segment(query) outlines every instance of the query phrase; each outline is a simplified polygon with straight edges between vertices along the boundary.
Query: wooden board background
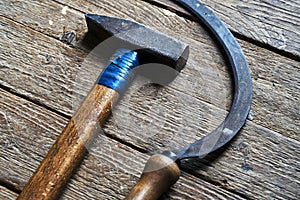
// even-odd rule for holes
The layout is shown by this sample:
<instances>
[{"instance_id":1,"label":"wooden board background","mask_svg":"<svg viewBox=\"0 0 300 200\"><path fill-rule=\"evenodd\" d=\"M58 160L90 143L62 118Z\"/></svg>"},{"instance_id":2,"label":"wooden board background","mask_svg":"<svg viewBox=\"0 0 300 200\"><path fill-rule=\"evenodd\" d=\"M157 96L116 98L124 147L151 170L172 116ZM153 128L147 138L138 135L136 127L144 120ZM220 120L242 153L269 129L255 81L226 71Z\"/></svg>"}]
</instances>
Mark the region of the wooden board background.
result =
<instances>
[{"instance_id":1,"label":"wooden board background","mask_svg":"<svg viewBox=\"0 0 300 200\"><path fill-rule=\"evenodd\" d=\"M170 1L154 0L85 1L43 0L13 1L3 0L0 4L1 15L0 30L1 45L0 64L0 133L0 199L15 199L63 128L93 83L104 66L91 60L89 46L81 41L87 31L83 14L88 12L132 19L184 41L190 45L191 53L187 66L171 85L160 87L136 81L116 109L95 144L66 189L61 199L122 199L137 180L149 155L173 147L178 147L193 141L208 133L224 119L231 102L232 84L229 69L218 48L204 28L197 23L194 18ZM295 1L240 1L236 0L224 1L215 0L204 2L215 11L234 33L242 47L249 63L253 77L254 97L251 112L254 118L249 120L241 132L227 147L204 159L183 163L182 176L179 181L162 199L298 199L300 195L299 126L300 122L299 103L300 92L299 39L299 3ZM65 44L60 40L64 33L71 31L76 32L76 39L70 44Z\"/></svg>"}]
</instances>

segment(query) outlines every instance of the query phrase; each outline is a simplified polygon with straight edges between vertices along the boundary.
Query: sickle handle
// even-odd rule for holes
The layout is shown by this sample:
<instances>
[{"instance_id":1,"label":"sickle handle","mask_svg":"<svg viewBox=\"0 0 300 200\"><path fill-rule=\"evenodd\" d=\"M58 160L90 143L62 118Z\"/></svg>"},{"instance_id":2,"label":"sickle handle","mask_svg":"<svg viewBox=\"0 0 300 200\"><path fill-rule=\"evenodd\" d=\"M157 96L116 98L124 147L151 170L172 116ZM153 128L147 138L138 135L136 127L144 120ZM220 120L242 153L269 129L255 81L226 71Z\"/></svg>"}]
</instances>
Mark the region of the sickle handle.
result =
<instances>
[{"instance_id":1,"label":"sickle handle","mask_svg":"<svg viewBox=\"0 0 300 200\"><path fill-rule=\"evenodd\" d=\"M64 130L51 148L47 155L44 159L19 196L17 200L51 200L58 199L60 193L76 169L87 152L87 148L97 134L101 131L101 127L111 112L113 106L120 95L115 91L102 85L96 84L95 85L78 110L71 119Z\"/></svg>"},{"instance_id":2,"label":"sickle handle","mask_svg":"<svg viewBox=\"0 0 300 200\"><path fill-rule=\"evenodd\" d=\"M124 200L156 200L164 193L178 180L180 175L180 171L178 166L173 160L166 156L160 154L156 154L149 158L146 164L143 172L138 183L134 187L129 194Z\"/></svg>"}]
</instances>

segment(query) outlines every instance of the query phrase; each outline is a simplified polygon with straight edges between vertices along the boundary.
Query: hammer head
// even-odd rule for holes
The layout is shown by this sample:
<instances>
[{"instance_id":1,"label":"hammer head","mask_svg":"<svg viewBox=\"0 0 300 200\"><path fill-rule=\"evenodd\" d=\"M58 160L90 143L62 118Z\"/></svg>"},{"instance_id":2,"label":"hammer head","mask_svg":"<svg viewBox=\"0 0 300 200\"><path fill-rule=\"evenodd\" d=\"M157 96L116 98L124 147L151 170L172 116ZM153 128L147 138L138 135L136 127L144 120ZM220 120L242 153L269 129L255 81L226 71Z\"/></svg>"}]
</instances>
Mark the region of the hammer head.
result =
<instances>
[{"instance_id":1,"label":"hammer head","mask_svg":"<svg viewBox=\"0 0 300 200\"><path fill-rule=\"evenodd\" d=\"M189 53L189 49L188 45L176 39L170 37L157 31L136 22L124 19L105 16L93 14L87 14L85 15L89 31L96 35L99 39L104 40L108 38L113 37L118 40L119 49L126 47L127 49L137 51L139 56L139 59L142 64L149 63L158 63L169 66L179 72L185 65L188 58Z\"/></svg>"}]
</instances>

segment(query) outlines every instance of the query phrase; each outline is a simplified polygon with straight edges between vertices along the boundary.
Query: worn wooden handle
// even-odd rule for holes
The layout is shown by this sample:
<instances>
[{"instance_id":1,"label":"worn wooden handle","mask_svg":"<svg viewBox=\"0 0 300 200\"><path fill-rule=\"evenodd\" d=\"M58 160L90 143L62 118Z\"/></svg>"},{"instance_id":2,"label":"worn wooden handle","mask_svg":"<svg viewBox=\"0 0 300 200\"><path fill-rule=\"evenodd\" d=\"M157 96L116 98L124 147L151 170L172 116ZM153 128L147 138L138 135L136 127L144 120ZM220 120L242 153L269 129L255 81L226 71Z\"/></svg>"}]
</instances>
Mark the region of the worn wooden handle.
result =
<instances>
[{"instance_id":1,"label":"worn wooden handle","mask_svg":"<svg viewBox=\"0 0 300 200\"><path fill-rule=\"evenodd\" d=\"M124 200L156 200L164 193L178 180L180 175L180 171L177 165L173 160L168 157L163 155L158 154L151 157L146 164L146 165L139 181L134 187L129 194Z\"/></svg>"},{"instance_id":2,"label":"worn wooden handle","mask_svg":"<svg viewBox=\"0 0 300 200\"><path fill-rule=\"evenodd\" d=\"M64 130L50 150L47 155L22 191L18 198L20 200L53 200L58 199L60 193L65 186L75 170L80 163L87 151L87 148L101 128L101 127L111 112L113 106L119 96L117 92L104 86L96 84L92 89L78 110L69 122Z\"/></svg>"}]
</instances>

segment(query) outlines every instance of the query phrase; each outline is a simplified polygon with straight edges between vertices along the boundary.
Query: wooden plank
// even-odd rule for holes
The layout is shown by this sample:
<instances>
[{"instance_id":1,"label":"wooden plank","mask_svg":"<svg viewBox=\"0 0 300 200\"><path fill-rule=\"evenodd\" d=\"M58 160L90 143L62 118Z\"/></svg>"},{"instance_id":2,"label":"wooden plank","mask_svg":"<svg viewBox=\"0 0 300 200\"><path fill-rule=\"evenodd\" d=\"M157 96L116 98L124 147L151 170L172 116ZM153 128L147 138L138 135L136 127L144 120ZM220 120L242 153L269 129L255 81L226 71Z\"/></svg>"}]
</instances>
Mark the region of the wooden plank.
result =
<instances>
[{"instance_id":1,"label":"wooden plank","mask_svg":"<svg viewBox=\"0 0 300 200\"><path fill-rule=\"evenodd\" d=\"M216 154L209 157L203 161L195 161L184 169L192 172L192 174L202 177L211 177L213 182L223 180L227 188L241 194L254 199L297 199L299 196L299 189L300 183L298 178L300 174L298 168L300 163L298 157L300 156L299 143L288 138L284 138L276 132L272 132L267 129L255 125L249 121L247 128L246 126L236 139L220 157ZM243 173L236 173L239 168L243 170ZM240 163L235 161L240 159ZM240 184L236 184L238 180Z\"/></svg>"},{"instance_id":2,"label":"wooden plank","mask_svg":"<svg viewBox=\"0 0 300 200\"><path fill-rule=\"evenodd\" d=\"M241 43L248 60L252 72L252 76L254 80L253 88L254 96L252 108L252 111L255 116L254 122L282 134L284 130L292 132L288 136L299 141L299 134L300 128L298 125L300 122L300 114L295 111L299 110L300 94L300 74L296 72L300 71L299 63L272 53L267 50L262 50L254 45L248 45L248 48ZM286 124L285 127L281 125ZM278 111L280 107L280 111Z\"/></svg>"},{"instance_id":3,"label":"wooden plank","mask_svg":"<svg viewBox=\"0 0 300 200\"><path fill-rule=\"evenodd\" d=\"M283 199L295 199L299 194L298 188L300 183L298 179L299 175L298 166L299 168L300 142L283 137L279 134L249 122L247 127L241 132L225 151L217 153L202 161L188 161L193 163L188 165L183 164L184 169L221 187L250 198L270 199L274 198ZM0 90L1 94L1 99L0 103L2 118L6 120L6 126L1 126L1 145L0 178L20 191L26 182L66 123L67 119L61 117L27 101ZM126 146L111 140L101 135L78 171L65 194L66 199L80 196L90 199L97 195L97 197L106 198L112 197L121 198L134 183L141 172L147 156L131 149ZM190 175L184 173L180 183L175 185L174 192L169 193L171 199L181 198L188 199L199 199L206 195L219 196L223 198L238 198L219 188L206 183ZM211 193L206 194L209 189ZM197 190L199 193L194 194Z\"/></svg>"},{"instance_id":4,"label":"wooden plank","mask_svg":"<svg viewBox=\"0 0 300 200\"><path fill-rule=\"evenodd\" d=\"M61 38L65 32L71 31L75 31L77 33L85 29L84 16L80 15L76 11L64 8L65 6L57 4L52 1L31 1L25 2L21 0L11 1L3 0L5 1L1 1L0 6L2 11L1 16L5 16L10 19L17 21L38 31L48 35L57 39ZM74 23L69 23L71 16Z\"/></svg>"},{"instance_id":5,"label":"wooden plank","mask_svg":"<svg viewBox=\"0 0 300 200\"><path fill-rule=\"evenodd\" d=\"M5 182L18 190L21 190L41 161L56 138L67 122L67 119L60 116L25 100L17 97L0 89L0 102L1 110L0 115L1 125L0 129L1 133L0 139L1 143L0 154L0 180ZM122 144L112 140L101 134L100 134L95 143L89 150L89 153L80 168L76 173L65 191L61 199L121 199L128 193L130 188L135 184L149 155L143 154L132 149ZM163 199L245 199L240 196L236 195L193 176L183 172L179 181Z\"/></svg>"},{"instance_id":6,"label":"wooden plank","mask_svg":"<svg viewBox=\"0 0 300 200\"><path fill-rule=\"evenodd\" d=\"M115 116L106 127L106 132L139 146L148 151L157 151L165 148L178 146L198 138L216 126L224 118L224 102L212 102L207 99L207 91L219 89L225 90L227 94L225 103L229 103L231 91L221 85L230 86L226 72L222 70L224 63L221 57L216 57L219 53L217 49L210 41L208 35L198 41L191 38L182 38L186 41L190 42L195 50L192 54L187 68L171 86L163 88L145 86L132 89L130 97L124 100L120 109L113 112ZM84 84L79 85L79 90L72 85L80 71L80 64L86 53L69 47L59 42L13 22L2 18L3 38L7 38L3 43L4 59L2 59L3 79L1 83L17 93L28 97L51 108L70 114L74 104L72 96L84 96ZM272 194L278 198L289 198L294 199L299 195L295 189L299 187L297 166L299 166L299 143L251 123L252 128L246 129L239 136L231 149L215 161L204 162L200 172L196 171L195 174L227 189L245 195L249 198L272 198ZM277 80L281 71L285 72L285 64L289 73L299 70L298 63L244 42L239 41L245 46L252 70L256 70L255 95L255 123L259 123L256 118L262 112L272 113L274 109L284 103L286 107L278 112L282 118L275 118L274 124L283 134L298 139L298 129L297 125L298 115L297 105L298 83L299 79L297 73L292 73L289 77L283 77L273 84L280 86L274 92L272 80ZM187 21L183 27L172 27L170 21L165 31L175 30L172 35L179 37L189 28L193 29L193 34L197 35L203 31L199 26L192 22ZM35 147L34 154L42 154L40 148L51 145L45 142L51 133L47 131L48 136L32 137L40 146L30 142L30 148ZM22 164L29 162L25 168L32 170L34 166L30 165L33 161L36 167L41 159L37 159L33 154L27 153L29 159L23 159ZM29 135L27 131L29 122L17 126L21 132L25 132L21 140L27 141ZM12 175L6 175L13 184L18 185L23 181ZM196 73L205 72L208 78L196 79ZM156 14L166 15L163 11L149 7L150 11ZM135 124L131 127L121 126L128 123L127 119L134 119ZM38 115L40 121L34 120L32 126L38 126L43 121L43 117ZM43 131L35 129L31 129L30 133L35 136ZM183 19L171 15L170 19L175 22ZM202 63L207 70L199 70L198 63ZM228 163L233 163L232 171L227 172ZM276 98L281 101L269 104L268 101ZM249 149L254 152L249 156L243 153ZM209 74L212 69L221 71L216 74ZM221 79L219 83L214 84L215 76ZM198 52L203 52L203 49L208 50L201 56L197 56ZM251 159L247 161L250 166L243 163L247 156ZM38 55L46 55L51 53L52 59ZM266 73L267 77L261 77L259 72ZM144 21L152 24L149 16ZM22 118L30 118L33 114L28 111L29 115ZM264 65L270 66L261 70L256 67L264 67ZM265 163L275 164L264 168ZM57 127L54 122L51 122L55 131ZM126 15L123 13L116 11L116 15ZM23 174L19 172L25 169L18 167L18 173ZM158 21L153 27L161 26ZM208 85L212 85L212 88L204 89ZM255 143L259 144L260 148L256 149ZM95 178L89 178L89 182L93 182ZM90 195L88 188L84 193ZM193 91L193 97L187 94ZM106 185L101 186L105 192ZM84 75L90 74L87 69ZM265 58L275 58L272 61ZM195 85L194 80L200 80ZM210 104L216 104L220 109ZM206 174L206 169L212 170ZM288 83L291 76L292 83ZM255 171L248 171L251 167ZM27 171L27 178L31 175ZM265 136L267 138L262 138L261 133ZM70 19L75 18L70 14ZM29 23L24 25L31 27ZM87 80L90 84L93 80ZM182 139L176 139L177 135ZM13 153L7 157L13 157ZM294 117L296 121L289 118ZM13 52L15 56L9 54ZM17 106L13 106L15 111ZM45 113L46 117L50 113ZM263 162L259 162L262 157ZM215 179L214 174L218 175ZM34 68L30 66L39 66ZM227 167L222 169L223 165ZM69 95L68 99L64 98ZM20 46L24 46L22 50Z\"/></svg>"},{"instance_id":7,"label":"wooden plank","mask_svg":"<svg viewBox=\"0 0 300 200\"><path fill-rule=\"evenodd\" d=\"M51 108L69 115L76 109L79 103L75 100L82 98L87 92L98 75L94 71L101 71L102 66L98 63L90 62L85 52L75 49L30 30L22 32L19 25L6 20L2 34L10 36L13 40L4 40L2 47L4 52L11 52L15 54L4 53L2 59L2 84L14 91ZM228 109L231 101L230 83L227 69L217 47L211 40L203 28L193 22L186 21L175 15L167 16L163 9L154 8L148 4L137 1L123 1L117 4L106 1L101 1L96 5L77 1L70 5L86 12L97 12L102 9L104 14L112 14L121 17L134 18L155 28L181 39L190 44L192 50L187 67L167 89L172 92L186 94L224 109ZM299 79L299 66L297 62L243 41L239 40L244 50L253 73L254 81L254 105L251 110L255 115L254 122L293 138L299 141L299 116L297 107L299 100ZM16 10L22 13L36 13L29 16L43 16L42 19L49 19L49 13L37 8L47 6L36 1L27 1L16 5ZM58 31L51 36L58 37L64 32L59 28L61 24L51 26L47 25L42 29L30 22L40 20L37 18L25 20L15 18L24 24L47 34ZM82 20L77 27L83 27L84 22L81 13L69 9L68 15L64 15L67 26L75 27L80 16ZM53 12L61 14L62 5L46 1ZM77 30L79 38L83 37L86 27ZM143 111L142 118L150 117L149 111ZM211 130L219 121L215 121L210 127ZM128 8L129 12L122 12L122 8ZM11 42L21 40L22 45ZM155 17L166 20L161 22L157 21ZM167 107L167 103L161 102L162 107ZM24 60L24 52L26 52L26 57L31 59ZM6 16L13 16L17 13L10 13ZM188 32L190 37L182 38ZM185 101L183 95L178 101ZM139 97L135 102L141 101L143 97ZM133 8L138 15L134 16ZM153 17L145 17L150 13ZM173 24L181 24L174 28ZM151 98L159 98L158 94ZM184 102L178 108L184 107ZM28 80L25 84L21 80ZM196 38L197 34L203 37ZM30 66L39 66L34 69ZM285 109L276 109L283 106ZM142 119L137 117L136 121ZM189 123L195 121L191 119Z\"/></svg>"},{"instance_id":8,"label":"wooden plank","mask_svg":"<svg viewBox=\"0 0 300 200\"><path fill-rule=\"evenodd\" d=\"M228 1L214 0L202 0L203 3L215 11L218 15L227 25L232 31L257 41L296 56L299 58L300 54L300 45L299 41L300 37L300 21L298 16L300 15L300 5L297 0L287 1L280 0L274 1L269 0L261 1L257 0L253 1L227 0ZM181 7L170 0L142 0L144 1L156 4L167 8L171 10L193 18L190 13L189 13Z\"/></svg>"},{"instance_id":9,"label":"wooden plank","mask_svg":"<svg viewBox=\"0 0 300 200\"><path fill-rule=\"evenodd\" d=\"M15 200L17 198L17 194L11 191L4 187L0 186L0 199L7 200Z\"/></svg>"}]
</instances>

